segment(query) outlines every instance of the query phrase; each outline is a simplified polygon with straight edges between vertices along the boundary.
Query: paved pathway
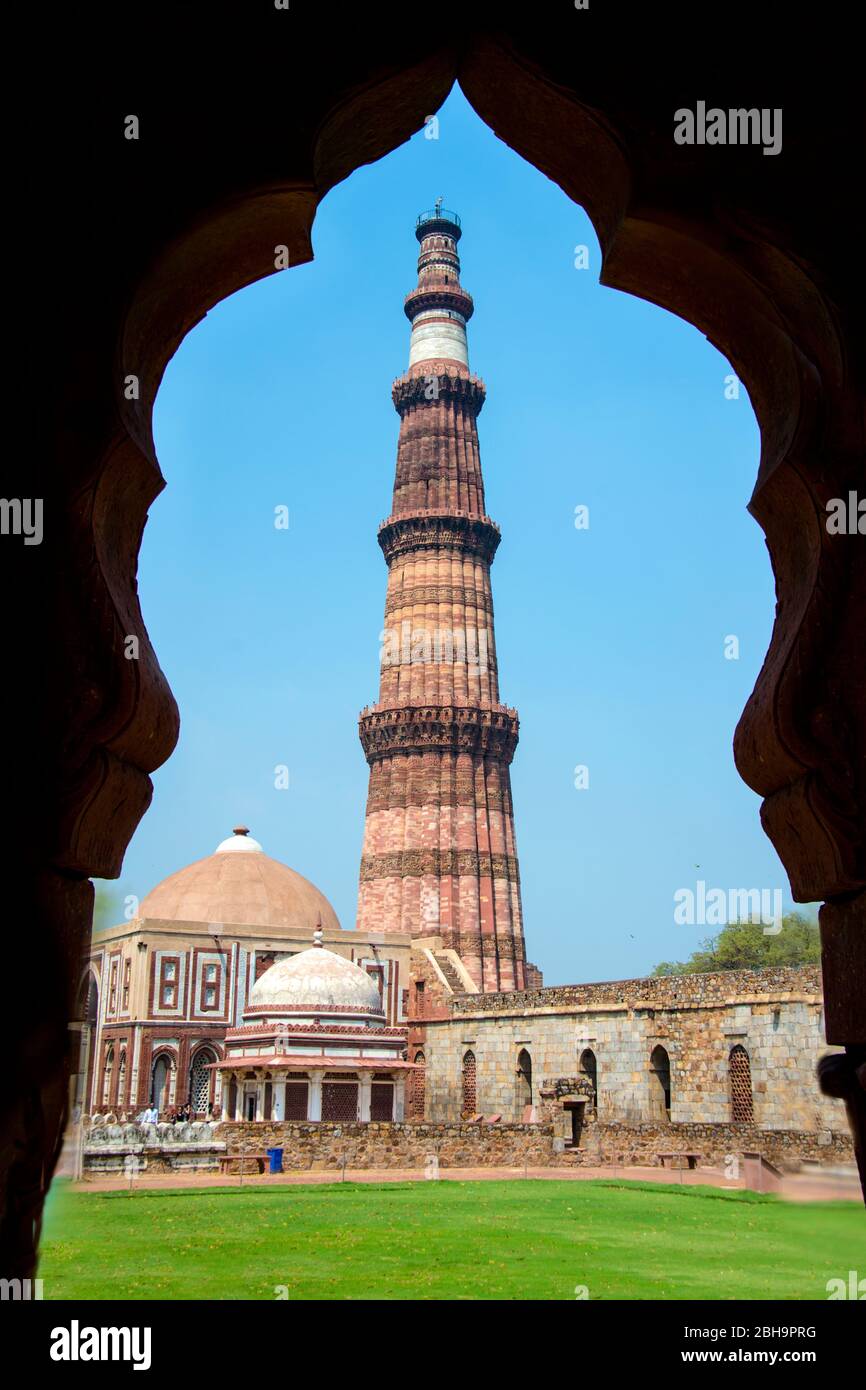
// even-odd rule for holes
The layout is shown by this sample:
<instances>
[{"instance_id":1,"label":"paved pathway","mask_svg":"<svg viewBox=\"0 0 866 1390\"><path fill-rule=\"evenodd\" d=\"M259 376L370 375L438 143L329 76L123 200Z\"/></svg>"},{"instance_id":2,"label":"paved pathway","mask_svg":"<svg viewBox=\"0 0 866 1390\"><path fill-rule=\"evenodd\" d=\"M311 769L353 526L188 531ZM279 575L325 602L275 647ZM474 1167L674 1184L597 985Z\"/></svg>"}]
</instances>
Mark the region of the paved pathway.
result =
<instances>
[{"instance_id":1,"label":"paved pathway","mask_svg":"<svg viewBox=\"0 0 866 1390\"><path fill-rule=\"evenodd\" d=\"M277 1187L341 1182L370 1183L425 1181L425 1173L422 1169L346 1170L345 1179L339 1168L313 1171L294 1171L271 1175L231 1175L204 1173L168 1173L144 1175L134 1180L133 1186L139 1190L235 1188L241 1186ZM744 1187L743 1180L731 1181L720 1169L671 1170L658 1167L583 1167L577 1168L439 1168L439 1178L446 1181L475 1181L524 1179L581 1181L594 1178L635 1180L690 1185L708 1185L723 1189ZM784 1175L781 1180L778 1196L790 1201L860 1200L860 1191L855 1173ZM76 1191L95 1193L129 1189L129 1179L119 1176L94 1176L73 1185Z\"/></svg>"}]
</instances>

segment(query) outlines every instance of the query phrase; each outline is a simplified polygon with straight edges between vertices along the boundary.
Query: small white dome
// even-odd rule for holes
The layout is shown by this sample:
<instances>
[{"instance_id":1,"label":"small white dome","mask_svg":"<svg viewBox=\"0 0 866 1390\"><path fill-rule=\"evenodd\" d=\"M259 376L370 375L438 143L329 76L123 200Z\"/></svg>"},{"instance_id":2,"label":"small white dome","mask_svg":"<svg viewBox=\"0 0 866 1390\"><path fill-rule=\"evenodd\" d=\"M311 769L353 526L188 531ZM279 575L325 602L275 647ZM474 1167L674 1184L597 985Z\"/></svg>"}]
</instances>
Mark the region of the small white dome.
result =
<instances>
[{"instance_id":1,"label":"small white dome","mask_svg":"<svg viewBox=\"0 0 866 1390\"><path fill-rule=\"evenodd\" d=\"M216 848L215 853L263 853L263 848L260 843L250 836L247 827L238 826L233 829L232 836L221 842Z\"/></svg>"},{"instance_id":2,"label":"small white dome","mask_svg":"<svg viewBox=\"0 0 866 1390\"><path fill-rule=\"evenodd\" d=\"M288 1008L295 1014L306 1012L318 1015L334 1014L359 1016L370 1015L382 1017L383 1009L377 985L365 971L344 957L317 944L308 949L274 964L259 978L250 991L249 1006Z\"/></svg>"}]
</instances>

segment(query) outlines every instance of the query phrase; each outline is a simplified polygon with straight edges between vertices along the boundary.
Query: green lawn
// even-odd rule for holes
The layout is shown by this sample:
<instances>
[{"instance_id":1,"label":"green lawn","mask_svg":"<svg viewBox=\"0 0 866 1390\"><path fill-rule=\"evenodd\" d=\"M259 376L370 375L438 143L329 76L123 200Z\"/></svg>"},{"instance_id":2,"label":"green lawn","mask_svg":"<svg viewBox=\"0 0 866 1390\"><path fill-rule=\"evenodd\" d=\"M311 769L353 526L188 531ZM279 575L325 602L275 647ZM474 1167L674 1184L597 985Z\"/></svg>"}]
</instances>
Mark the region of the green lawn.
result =
<instances>
[{"instance_id":1,"label":"green lawn","mask_svg":"<svg viewBox=\"0 0 866 1390\"><path fill-rule=\"evenodd\" d=\"M48 1203L39 1272L47 1299L274 1299L276 1286L286 1286L289 1299L574 1299L576 1286L586 1285L591 1299L824 1299L826 1280L866 1268L866 1223L857 1203L790 1204L752 1193L618 1181L530 1180L230 1188L187 1191L78 1194L56 1183Z\"/></svg>"}]
</instances>

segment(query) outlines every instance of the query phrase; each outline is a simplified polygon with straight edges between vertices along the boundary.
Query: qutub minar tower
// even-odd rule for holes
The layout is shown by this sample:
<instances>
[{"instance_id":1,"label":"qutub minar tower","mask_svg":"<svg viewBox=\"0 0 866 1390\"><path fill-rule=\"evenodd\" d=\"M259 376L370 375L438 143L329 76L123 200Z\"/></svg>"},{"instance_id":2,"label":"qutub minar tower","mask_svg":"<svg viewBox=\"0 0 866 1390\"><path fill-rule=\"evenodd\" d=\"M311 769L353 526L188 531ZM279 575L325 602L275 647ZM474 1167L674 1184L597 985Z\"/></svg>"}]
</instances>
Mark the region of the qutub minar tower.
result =
<instances>
[{"instance_id":1,"label":"qutub minar tower","mask_svg":"<svg viewBox=\"0 0 866 1390\"><path fill-rule=\"evenodd\" d=\"M499 528L486 514L476 421L485 399L485 385L469 371L466 326L474 301L460 283L460 218L439 203L417 219L418 282L403 305L411 324L409 370L394 383L392 397L401 420L392 510L377 534L388 568L379 701L361 713L358 732L371 770L359 886L358 930L365 932L392 930L442 938L443 947L454 949L481 991L524 989L527 976L509 768L518 741L518 715L500 702L489 569L500 540Z\"/></svg>"}]
</instances>

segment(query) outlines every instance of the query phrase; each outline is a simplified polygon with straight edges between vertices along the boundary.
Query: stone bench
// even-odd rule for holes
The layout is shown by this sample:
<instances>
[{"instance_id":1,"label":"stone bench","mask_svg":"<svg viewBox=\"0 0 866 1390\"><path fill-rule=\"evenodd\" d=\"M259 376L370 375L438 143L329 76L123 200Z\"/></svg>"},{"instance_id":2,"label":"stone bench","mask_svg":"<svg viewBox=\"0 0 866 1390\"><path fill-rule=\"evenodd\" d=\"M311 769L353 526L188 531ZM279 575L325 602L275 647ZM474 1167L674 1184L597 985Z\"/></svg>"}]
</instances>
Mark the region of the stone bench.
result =
<instances>
[{"instance_id":1,"label":"stone bench","mask_svg":"<svg viewBox=\"0 0 866 1390\"><path fill-rule=\"evenodd\" d=\"M269 1155L265 1153L239 1153L224 1154L220 1156L220 1172L225 1173L231 1171L230 1166L235 1163L243 1164L247 1162L253 1162L257 1165L255 1170L260 1174L264 1173L269 1162Z\"/></svg>"},{"instance_id":2,"label":"stone bench","mask_svg":"<svg viewBox=\"0 0 866 1390\"><path fill-rule=\"evenodd\" d=\"M673 1151L669 1152L658 1152L657 1156L660 1161L662 1168L667 1167L671 1168L684 1166L683 1165L674 1163L673 1160L680 1159L685 1159L687 1168L691 1170L696 1168L699 1160L703 1156L699 1153L686 1151Z\"/></svg>"}]
</instances>

